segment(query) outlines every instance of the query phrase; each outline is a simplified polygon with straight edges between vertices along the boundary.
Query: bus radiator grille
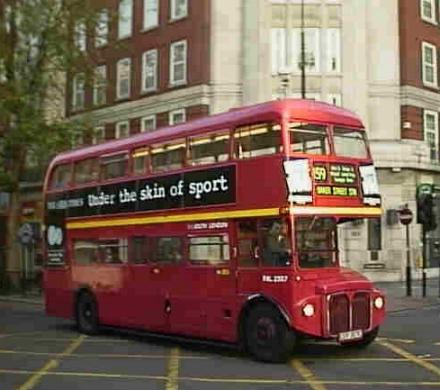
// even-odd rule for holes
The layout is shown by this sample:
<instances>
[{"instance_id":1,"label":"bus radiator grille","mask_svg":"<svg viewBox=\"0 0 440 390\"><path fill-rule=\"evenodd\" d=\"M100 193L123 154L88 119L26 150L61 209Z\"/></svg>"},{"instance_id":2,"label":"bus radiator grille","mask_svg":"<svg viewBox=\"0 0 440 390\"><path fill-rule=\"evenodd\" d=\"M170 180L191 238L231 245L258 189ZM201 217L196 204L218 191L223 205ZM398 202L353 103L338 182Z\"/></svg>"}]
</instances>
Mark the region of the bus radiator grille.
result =
<instances>
[{"instance_id":1,"label":"bus radiator grille","mask_svg":"<svg viewBox=\"0 0 440 390\"><path fill-rule=\"evenodd\" d=\"M359 292L354 295L352 302L352 329L365 329L369 328L370 324L370 297L368 293L364 292Z\"/></svg>"},{"instance_id":2,"label":"bus radiator grille","mask_svg":"<svg viewBox=\"0 0 440 390\"><path fill-rule=\"evenodd\" d=\"M330 334L336 334L350 330L350 302L348 296L345 294L337 294L331 296L329 302L329 328Z\"/></svg>"}]
</instances>

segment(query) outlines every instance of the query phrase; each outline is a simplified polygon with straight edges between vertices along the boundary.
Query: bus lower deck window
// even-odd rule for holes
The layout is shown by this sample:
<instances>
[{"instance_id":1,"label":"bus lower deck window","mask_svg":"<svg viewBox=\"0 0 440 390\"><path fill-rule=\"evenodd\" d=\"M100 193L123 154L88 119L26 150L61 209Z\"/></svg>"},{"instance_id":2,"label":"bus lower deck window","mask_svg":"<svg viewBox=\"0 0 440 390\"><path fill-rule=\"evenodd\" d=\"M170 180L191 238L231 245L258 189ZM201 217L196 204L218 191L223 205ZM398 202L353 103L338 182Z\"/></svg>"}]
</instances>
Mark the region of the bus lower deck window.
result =
<instances>
[{"instance_id":1,"label":"bus lower deck window","mask_svg":"<svg viewBox=\"0 0 440 390\"><path fill-rule=\"evenodd\" d=\"M206 236L190 237L189 242L189 256L191 263L198 264L215 264L229 261L230 257L229 240L227 235L217 235L213 236Z\"/></svg>"}]
</instances>

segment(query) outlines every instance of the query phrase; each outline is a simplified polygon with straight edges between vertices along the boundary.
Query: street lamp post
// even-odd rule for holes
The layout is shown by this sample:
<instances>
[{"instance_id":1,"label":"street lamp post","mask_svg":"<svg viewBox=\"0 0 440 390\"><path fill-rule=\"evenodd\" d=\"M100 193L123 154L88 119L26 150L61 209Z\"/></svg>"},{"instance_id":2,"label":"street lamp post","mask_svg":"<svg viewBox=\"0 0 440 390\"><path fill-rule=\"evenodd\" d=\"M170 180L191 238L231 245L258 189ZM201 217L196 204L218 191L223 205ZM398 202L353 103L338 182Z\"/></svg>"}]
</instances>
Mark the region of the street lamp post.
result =
<instances>
[{"instance_id":1,"label":"street lamp post","mask_svg":"<svg viewBox=\"0 0 440 390\"><path fill-rule=\"evenodd\" d=\"M305 99L306 95L306 85L305 64L305 41L304 20L304 0L301 0L301 67L300 65L301 71L301 95L302 99Z\"/></svg>"}]
</instances>

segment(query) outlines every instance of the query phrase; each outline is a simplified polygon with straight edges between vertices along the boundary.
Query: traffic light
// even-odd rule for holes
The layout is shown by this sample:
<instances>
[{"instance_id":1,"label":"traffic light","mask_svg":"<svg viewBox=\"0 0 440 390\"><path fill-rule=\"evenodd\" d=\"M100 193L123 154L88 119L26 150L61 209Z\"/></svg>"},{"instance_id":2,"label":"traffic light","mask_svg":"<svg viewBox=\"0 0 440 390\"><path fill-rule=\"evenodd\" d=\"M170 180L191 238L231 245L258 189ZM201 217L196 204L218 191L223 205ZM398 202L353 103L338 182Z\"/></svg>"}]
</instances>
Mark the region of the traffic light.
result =
<instances>
[{"instance_id":1,"label":"traffic light","mask_svg":"<svg viewBox=\"0 0 440 390\"><path fill-rule=\"evenodd\" d=\"M433 197L432 193L419 193L417 196L417 222L423 225L426 231L435 230L437 226L436 219L436 215L434 210L434 206Z\"/></svg>"}]
</instances>

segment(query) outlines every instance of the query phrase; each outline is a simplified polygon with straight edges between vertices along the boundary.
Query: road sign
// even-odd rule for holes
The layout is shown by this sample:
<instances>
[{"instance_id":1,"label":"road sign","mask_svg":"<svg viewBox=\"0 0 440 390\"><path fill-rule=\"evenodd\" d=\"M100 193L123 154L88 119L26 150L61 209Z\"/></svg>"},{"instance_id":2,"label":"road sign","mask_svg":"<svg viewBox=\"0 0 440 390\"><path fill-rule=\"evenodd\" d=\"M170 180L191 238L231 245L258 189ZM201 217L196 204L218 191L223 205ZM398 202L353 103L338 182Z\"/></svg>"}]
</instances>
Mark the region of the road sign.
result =
<instances>
[{"instance_id":1,"label":"road sign","mask_svg":"<svg viewBox=\"0 0 440 390\"><path fill-rule=\"evenodd\" d=\"M413 215L412 211L408 208L404 208L399 210L399 218L400 222L404 225L407 225L411 223L413 219Z\"/></svg>"}]
</instances>

